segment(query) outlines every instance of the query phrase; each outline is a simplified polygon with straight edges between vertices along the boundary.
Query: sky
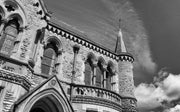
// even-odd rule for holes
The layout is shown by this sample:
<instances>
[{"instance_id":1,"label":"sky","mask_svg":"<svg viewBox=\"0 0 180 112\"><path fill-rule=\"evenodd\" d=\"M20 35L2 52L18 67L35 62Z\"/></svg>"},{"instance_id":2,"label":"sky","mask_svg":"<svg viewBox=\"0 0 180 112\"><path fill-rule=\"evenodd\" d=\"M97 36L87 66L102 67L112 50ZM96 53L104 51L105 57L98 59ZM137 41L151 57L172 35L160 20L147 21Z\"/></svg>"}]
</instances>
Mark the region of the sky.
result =
<instances>
[{"instance_id":1,"label":"sky","mask_svg":"<svg viewBox=\"0 0 180 112\"><path fill-rule=\"evenodd\" d=\"M178 109L180 109L180 100L180 74L180 60L177 58L180 57L180 50L179 52L180 44L180 37L179 39L180 31L180 12L180 0L129 0L129 2L126 0L53 0L53 2L49 0L44 0L47 7L53 13L52 15L54 20L72 27L80 32L85 33L88 37L90 39L96 42L101 45L105 45L105 47L113 51L115 48L115 44L117 39L118 27L119 25L118 20L121 19L121 28L123 33L123 37L127 48L130 53L132 53L135 58L134 67L134 77L136 89L135 90L135 95L138 101L138 105L140 112L174 112Z\"/></svg>"}]
</instances>

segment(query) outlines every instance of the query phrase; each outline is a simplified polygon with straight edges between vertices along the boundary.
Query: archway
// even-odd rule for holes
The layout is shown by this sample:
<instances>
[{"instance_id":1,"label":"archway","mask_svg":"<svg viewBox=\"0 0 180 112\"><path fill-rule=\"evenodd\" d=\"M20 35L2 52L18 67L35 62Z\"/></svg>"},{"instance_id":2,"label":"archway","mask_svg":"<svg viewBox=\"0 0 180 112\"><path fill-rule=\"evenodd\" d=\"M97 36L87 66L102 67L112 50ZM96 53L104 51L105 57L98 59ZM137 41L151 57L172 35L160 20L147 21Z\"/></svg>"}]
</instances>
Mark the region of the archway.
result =
<instances>
[{"instance_id":1,"label":"archway","mask_svg":"<svg viewBox=\"0 0 180 112\"><path fill-rule=\"evenodd\" d=\"M62 106L58 100L52 95L49 95L45 96L41 98L33 104L32 109L31 107L30 112L64 112L64 110Z\"/></svg>"}]
</instances>

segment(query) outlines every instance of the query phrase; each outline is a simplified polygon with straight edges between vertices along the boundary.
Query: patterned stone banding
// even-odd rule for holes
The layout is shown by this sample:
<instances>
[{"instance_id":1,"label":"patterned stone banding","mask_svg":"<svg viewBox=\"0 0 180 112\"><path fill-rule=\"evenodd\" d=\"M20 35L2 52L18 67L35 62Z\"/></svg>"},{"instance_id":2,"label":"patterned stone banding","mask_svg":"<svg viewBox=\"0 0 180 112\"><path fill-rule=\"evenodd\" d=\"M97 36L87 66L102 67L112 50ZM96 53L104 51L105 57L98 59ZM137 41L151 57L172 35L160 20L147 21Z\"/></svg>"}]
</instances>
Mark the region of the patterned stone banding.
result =
<instances>
[{"instance_id":1,"label":"patterned stone banding","mask_svg":"<svg viewBox=\"0 0 180 112\"><path fill-rule=\"evenodd\" d=\"M122 107L116 103L110 101L97 98L91 97L75 96L77 97L73 97L72 99L72 103L88 104L97 105L98 105L110 108L114 109L120 112L122 112Z\"/></svg>"},{"instance_id":2,"label":"patterned stone banding","mask_svg":"<svg viewBox=\"0 0 180 112\"><path fill-rule=\"evenodd\" d=\"M27 90L29 90L29 89L31 85L29 81L23 76L20 76L20 75L6 70L2 69L0 69L0 80L3 80L11 82L17 84L21 85L21 86Z\"/></svg>"},{"instance_id":3,"label":"patterned stone banding","mask_svg":"<svg viewBox=\"0 0 180 112\"><path fill-rule=\"evenodd\" d=\"M128 53L121 53L118 58L118 60L123 61L128 61L132 63L133 61L134 63L134 59L132 55Z\"/></svg>"},{"instance_id":4,"label":"patterned stone banding","mask_svg":"<svg viewBox=\"0 0 180 112\"><path fill-rule=\"evenodd\" d=\"M118 94L109 90L105 89L92 86L80 85L73 84L72 87L73 85L73 103L80 103L98 105L104 106L118 110L122 110L121 107L122 109L121 104L122 106L121 100L121 96Z\"/></svg>"},{"instance_id":5,"label":"patterned stone banding","mask_svg":"<svg viewBox=\"0 0 180 112\"><path fill-rule=\"evenodd\" d=\"M83 35L78 34L67 29L66 28L66 32L63 27L62 29L61 26L59 26L53 23L48 23L47 28L46 26L47 30L52 31L52 32L57 34L58 35L62 35L60 36L67 38L65 39L69 39L77 43L82 45L83 46L88 47L88 48L98 52L111 58L116 60L118 59L118 55L114 53L112 53L114 52L108 49L103 47L104 46L98 45L96 44L98 43L95 43L87 39L88 38L84 36L86 35L81 34Z\"/></svg>"}]
</instances>

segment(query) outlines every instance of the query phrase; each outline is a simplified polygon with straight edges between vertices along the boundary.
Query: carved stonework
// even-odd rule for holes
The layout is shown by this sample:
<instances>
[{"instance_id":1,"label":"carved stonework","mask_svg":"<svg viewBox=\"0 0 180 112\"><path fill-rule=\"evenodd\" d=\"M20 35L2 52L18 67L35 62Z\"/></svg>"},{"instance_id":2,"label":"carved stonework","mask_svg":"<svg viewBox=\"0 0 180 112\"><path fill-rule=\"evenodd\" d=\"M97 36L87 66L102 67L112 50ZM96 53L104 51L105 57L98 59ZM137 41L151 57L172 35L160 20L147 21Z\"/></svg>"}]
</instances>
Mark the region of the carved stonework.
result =
<instances>
[{"instance_id":1,"label":"carved stonework","mask_svg":"<svg viewBox=\"0 0 180 112\"><path fill-rule=\"evenodd\" d=\"M138 112L137 107L137 101L134 99L130 99L126 98L128 99L123 99L122 102L123 112Z\"/></svg>"},{"instance_id":2,"label":"carved stonework","mask_svg":"<svg viewBox=\"0 0 180 112\"><path fill-rule=\"evenodd\" d=\"M31 84L31 89L34 88L42 83L45 79L44 79L41 77L33 74L28 68L24 67L24 71L23 74L25 75L26 79L28 79Z\"/></svg>"},{"instance_id":3,"label":"carved stonework","mask_svg":"<svg viewBox=\"0 0 180 112\"><path fill-rule=\"evenodd\" d=\"M31 85L29 81L28 80L27 81L25 77L18 74L16 74L12 72L6 70L0 69L0 79L2 80L6 80L13 83L18 84L25 88L27 91L29 89Z\"/></svg>"},{"instance_id":4,"label":"carved stonework","mask_svg":"<svg viewBox=\"0 0 180 112\"><path fill-rule=\"evenodd\" d=\"M21 51L22 51L20 56L23 58L25 58L26 54L26 53L28 50L28 46L30 43L29 39L27 38L26 38L22 41L23 43L21 47Z\"/></svg>"},{"instance_id":5,"label":"carved stonework","mask_svg":"<svg viewBox=\"0 0 180 112\"><path fill-rule=\"evenodd\" d=\"M11 108L15 101L14 92L7 90L3 101L3 108L2 112L9 112Z\"/></svg>"}]
</instances>

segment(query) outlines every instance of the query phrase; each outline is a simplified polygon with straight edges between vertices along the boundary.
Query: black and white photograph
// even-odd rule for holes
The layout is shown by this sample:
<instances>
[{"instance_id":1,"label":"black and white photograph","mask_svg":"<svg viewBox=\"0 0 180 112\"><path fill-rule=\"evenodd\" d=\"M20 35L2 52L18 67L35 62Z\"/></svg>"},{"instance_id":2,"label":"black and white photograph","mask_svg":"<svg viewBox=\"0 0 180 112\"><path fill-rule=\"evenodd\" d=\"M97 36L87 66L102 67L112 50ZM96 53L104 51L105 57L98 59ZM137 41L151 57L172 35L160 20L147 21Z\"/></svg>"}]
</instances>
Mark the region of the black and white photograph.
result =
<instances>
[{"instance_id":1,"label":"black and white photograph","mask_svg":"<svg viewBox=\"0 0 180 112\"><path fill-rule=\"evenodd\" d=\"M0 112L180 112L180 24L180 0L0 0Z\"/></svg>"}]
</instances>

